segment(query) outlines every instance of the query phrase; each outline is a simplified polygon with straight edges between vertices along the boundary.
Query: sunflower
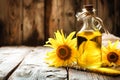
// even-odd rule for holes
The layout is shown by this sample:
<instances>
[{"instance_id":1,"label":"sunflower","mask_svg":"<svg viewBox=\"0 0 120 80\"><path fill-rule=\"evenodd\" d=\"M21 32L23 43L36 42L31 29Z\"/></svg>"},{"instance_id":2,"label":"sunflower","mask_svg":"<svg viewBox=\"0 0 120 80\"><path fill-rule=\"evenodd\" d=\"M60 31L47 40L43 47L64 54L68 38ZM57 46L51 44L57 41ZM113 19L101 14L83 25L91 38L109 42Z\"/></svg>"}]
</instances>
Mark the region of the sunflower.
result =
<instances>
[{"instance_id":1,"label":"sunflower","mask_svg":"<svg viewBox=\"0 0 120 80\"><path fill-rule=\"evenodd\" d=\"M48 38L50 39L46 42L46 46L52 47L53 49L52 51L47 53L47 56L45 60L50 66L60 67L64 66L64 67L68 66L72 66L75 62L76 64L76 56L77 52L76 47L76 38L73 38L73 37L75 34L75 32L71 32L66 38L65 35L63 33L62 29L60 33L60 31L55 32L55 38Z\"/></svg>"},{"instance_id":2,"label":"sunflower","mask_svg":"<svg viewBox=\"0 0 120 80\"><path fill-rule=\"evenodd\" d=\"M117 48L119 41L116 41L116 42L112 44L111 40L110 42L109 40L108 45L107 47L103 46L102 47L102 58L103 66L116 66L120 65L120 49Z\"/></svg>"}]
</instances>

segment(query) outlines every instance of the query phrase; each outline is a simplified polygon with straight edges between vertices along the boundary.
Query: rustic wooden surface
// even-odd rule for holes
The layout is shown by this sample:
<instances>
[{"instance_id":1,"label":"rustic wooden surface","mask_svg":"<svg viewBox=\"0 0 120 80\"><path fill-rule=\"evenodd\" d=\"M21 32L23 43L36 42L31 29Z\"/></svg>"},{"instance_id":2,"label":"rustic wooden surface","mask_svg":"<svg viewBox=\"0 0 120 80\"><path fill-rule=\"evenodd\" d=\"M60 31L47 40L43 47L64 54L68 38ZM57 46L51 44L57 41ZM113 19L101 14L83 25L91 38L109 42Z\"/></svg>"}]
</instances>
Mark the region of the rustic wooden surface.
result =
<instances>
[{"instance_id":1,"label":"rustic wooden surface","mask_svg":"<svg viewBox=\"0 0 120 80\"><path fill-rule=\"evenodd\" d=\"M21 62L24 58L26 54L27 55L31 49L26 47L27 48L20 47L22 48L16 47L1 47L0 50L0 80L6 80L14 70Z\"/></svg>"},{"instance_id":2,"label":"rustic wooden surface","mask_svg":"<svg viewBox=\"0 0 120 80\"><path fill-rule=\"evenodd\" d=\"M45 54L53 49L46 47L27 47L23 46L21 47L4 47L0 48L0 80L67 80L66 76L67 74L65 69L64 68L60 68L50 67L44 62ZM113 77L90 72L82 71L74 69L70 69L69 72L69 79L72 80L119 80L120 78L120 76ZM27 56L26 54L27 52Z\"/></svg>"},{"instance_id":3,"label":"rustic wooden surface","mask_svg":"<svg viewBox=\"0 0 120 80\"><path fill-rule=\"evenodd\" d=\"M50 48L38 47L37 48L33 48L31 53L28 54L18 68L10 77L8 80L62 80L66 78L66 73L64 69L60 68L48 67L48 65L44 62L44 58L46 53L51 50Z\"/></svg>"}]
</instances>

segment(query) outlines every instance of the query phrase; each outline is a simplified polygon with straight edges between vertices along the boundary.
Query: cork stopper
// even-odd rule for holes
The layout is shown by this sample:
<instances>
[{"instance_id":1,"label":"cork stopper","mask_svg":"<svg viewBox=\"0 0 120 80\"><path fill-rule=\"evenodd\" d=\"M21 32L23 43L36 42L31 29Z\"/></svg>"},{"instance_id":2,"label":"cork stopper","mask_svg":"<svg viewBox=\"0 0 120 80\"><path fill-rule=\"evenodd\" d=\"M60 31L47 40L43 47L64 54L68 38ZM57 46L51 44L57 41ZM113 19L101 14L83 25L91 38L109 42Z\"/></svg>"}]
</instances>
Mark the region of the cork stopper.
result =
<instances>
[{"instance_id":1,"label":"cork stopper","mask_svg":"<svg viewBox=\"0 0 120 80\"><path fill-rule=\"evenodd\" d=\"M93 9L93 5L89 5L91 4L87 5L84 5L84 7L87 11L91 11L92 13Z\"/></svg>"}]
</instances>

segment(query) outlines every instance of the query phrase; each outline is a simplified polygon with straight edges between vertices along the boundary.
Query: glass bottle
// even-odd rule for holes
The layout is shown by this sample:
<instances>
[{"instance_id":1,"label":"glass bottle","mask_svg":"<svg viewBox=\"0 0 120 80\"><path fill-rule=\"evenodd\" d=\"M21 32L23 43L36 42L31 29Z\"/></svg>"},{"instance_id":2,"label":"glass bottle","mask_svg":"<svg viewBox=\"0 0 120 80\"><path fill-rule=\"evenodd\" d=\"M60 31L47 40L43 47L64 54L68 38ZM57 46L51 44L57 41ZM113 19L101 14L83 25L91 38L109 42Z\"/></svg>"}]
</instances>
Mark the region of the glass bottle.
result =
<instances>
[{"instance_id":1,"label":"glass bottle","mask_svg":"<svg viewBox=\"0 0 120 80\"><path fill-rule=\"evenodd\" d=\"M77 40L77 46L79 53L81 57L81 65L88 66L100 66L102 58L101 47L102 34L101 30L102 26L103 26L102 21L101 19L95 16L95 8L94 10L92 5L85 5L83 9L82 8L82 12L78 13L76 16L78 20L82 19L83 21L83 25L79 32L76 34Z\"/></svg>"}]
</instances>

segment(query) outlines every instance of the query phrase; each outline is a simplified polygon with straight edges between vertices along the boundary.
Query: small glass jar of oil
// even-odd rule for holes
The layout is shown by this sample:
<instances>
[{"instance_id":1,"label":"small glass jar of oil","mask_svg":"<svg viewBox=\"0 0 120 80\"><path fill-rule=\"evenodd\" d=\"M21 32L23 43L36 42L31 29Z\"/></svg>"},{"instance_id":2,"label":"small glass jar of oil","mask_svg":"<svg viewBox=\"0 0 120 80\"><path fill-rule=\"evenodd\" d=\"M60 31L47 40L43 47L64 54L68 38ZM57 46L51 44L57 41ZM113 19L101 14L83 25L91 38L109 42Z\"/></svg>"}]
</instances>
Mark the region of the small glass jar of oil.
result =
<instances>
[{"instance_id":1,"label":"small glass jar of oil","mask_svg":"<svg viewBox=\"0 0 120 80\"><path fill-rule=\"evenodd\" d=\"M102 60L101 43L102 45L102 34L101 29L103 25L102 24L102 20L99 18L95 16L95 10L92 5L85 5L81 12L76 15L78 20L82 19L83 20L83 24L81 30L80 28L80 32L79 30L76 35L77 39L77 48L80 55L81 61L81 62L85 62L82 64L89 66L98 66L102 65L100 64Z\"/></svg>"}]
</instances>

